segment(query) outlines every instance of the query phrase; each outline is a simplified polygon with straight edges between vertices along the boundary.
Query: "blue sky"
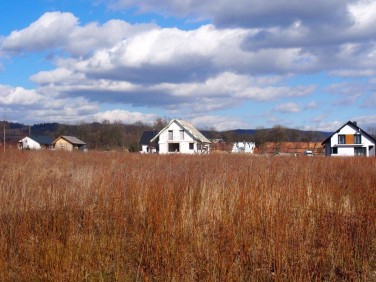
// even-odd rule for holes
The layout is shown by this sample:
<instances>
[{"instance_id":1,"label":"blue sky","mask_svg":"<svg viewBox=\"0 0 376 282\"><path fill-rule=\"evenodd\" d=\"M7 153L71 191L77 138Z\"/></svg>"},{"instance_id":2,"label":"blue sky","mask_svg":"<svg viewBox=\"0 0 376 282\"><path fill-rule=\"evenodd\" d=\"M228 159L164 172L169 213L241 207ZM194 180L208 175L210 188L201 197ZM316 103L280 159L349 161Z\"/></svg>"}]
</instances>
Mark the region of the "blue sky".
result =
<instances>
[{"instance_id":1,"label":"blue sky","mask_svg":"<svg viewBox=\"0 0 376 282\"><path fill-rule=\"evenodd\" d=\"M45 122L120 121L131 123L138 121L151 123L158 117L186 119L201 128L229 129L270 127L280 125L294 128L333 131L349 120L356 120L362 128L376 127L376 2L372 0L328 0L306 1L276 0L267 1L251 0L186 1L166 0L155 1L113 0L69 0L9 1L0 1L0 114L8 120L30 124Z\"/></svg>"}]
</instances>

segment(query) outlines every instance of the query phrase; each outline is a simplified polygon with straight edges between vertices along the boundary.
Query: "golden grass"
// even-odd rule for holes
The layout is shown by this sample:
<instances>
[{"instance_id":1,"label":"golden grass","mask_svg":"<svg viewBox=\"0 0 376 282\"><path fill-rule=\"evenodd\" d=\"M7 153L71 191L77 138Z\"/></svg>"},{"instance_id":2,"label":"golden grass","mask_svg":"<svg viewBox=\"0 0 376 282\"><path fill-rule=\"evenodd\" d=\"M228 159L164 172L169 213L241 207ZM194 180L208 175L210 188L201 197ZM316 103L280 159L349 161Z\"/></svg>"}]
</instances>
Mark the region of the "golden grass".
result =
<instances>
[{"instance_id":1,"label":"golden grass","mask_svg":"<svg viewBox=\"0 0 376 282\"><path fill-rule=\"evenodd\" d=\"M352 158L256 157L233 155L185 156L166 156L95 152L81 153L14 151L1 154L0 165L0 276L1 280L127 281L131 280L184 281L200 280L223 281L309 281L376 280L376 158Z\"/></svg>"}]
</instances>

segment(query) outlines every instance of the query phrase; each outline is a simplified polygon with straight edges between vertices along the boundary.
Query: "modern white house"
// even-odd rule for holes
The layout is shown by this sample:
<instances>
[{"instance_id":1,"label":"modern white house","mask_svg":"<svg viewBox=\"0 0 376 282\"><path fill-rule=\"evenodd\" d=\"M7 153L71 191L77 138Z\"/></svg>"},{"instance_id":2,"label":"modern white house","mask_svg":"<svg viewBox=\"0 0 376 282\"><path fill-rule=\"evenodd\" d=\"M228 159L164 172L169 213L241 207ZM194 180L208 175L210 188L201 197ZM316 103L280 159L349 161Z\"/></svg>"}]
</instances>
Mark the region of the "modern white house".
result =
<instances>
[{"instance_id":1,"label":"modern white house","mask_svg":"<svg viewBox=\"0 0 376 282\"><path fill-rule=\"evenodd\" d=\"M19 141L18 142L18 149L35 150L46 149L50 149L52 148L53 138L52 138L48 136L34 136L33 135L25 137Z\"/></svg>"},{"instance_id":2,"label":"modern white house","mask_svg":"<svg viewBox=\"0 0 376 282\"><path fill-rule=\"evenodd\" d=\"M325 148L325 155L328 156L375 156L375 146L376 142L375 138L371 136L366 132L359 127L356 122L349 121L346 123L335 132L322 142L322 144Z\"/></svg>"},{"instance_id":3,"label":"modern white house","mask_svg":"<svg viewBox=\"0 0 376 282\"><path fill-rule=\"evenodd\" d=\"M254 151L255 147L255 143L253 142L235 142L233 145L232 149L232 153L248 153L252 154Z\"/></svg>"},{"instance_id":4,"label":"modern white house","mask_svg":"<svg viewBox=\"0 0 376 282\"><path fill-rule=\"evenodd\" d=\"M210 147L211 142L190 123L189 122L177 119L174 119L154 137L151 140L152 143L156 143L158 145L159 153L162 154L176 153L193 154L200 154L209 153Z\"/></svg>"}]
</instances>

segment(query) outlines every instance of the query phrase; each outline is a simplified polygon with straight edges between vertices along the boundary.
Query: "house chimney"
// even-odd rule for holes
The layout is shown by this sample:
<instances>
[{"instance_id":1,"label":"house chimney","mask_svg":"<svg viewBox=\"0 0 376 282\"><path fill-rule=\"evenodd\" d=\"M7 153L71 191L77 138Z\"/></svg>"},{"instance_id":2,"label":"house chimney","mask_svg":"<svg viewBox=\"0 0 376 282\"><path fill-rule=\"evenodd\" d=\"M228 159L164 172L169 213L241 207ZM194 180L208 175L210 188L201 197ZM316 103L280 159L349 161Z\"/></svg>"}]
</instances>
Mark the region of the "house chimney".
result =
<instances>
[{"instance_id":1,"label":"house chimney","mask_svg":"<svg viewBox=\"0 0 376 282\"><path fill-rule=\"evenodd\" d=\"M357 121L353 121L353 123L356 127L357 125Z\"/></svg>"}]
</instances>

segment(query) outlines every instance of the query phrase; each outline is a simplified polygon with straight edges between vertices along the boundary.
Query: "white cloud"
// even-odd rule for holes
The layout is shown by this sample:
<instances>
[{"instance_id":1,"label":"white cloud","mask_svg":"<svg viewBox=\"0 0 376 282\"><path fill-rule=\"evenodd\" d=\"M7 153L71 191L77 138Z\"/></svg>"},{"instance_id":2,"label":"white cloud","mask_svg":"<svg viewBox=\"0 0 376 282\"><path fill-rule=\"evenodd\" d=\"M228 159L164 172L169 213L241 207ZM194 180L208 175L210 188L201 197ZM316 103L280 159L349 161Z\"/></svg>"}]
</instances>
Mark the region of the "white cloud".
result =
<instances>
[{"instance_id":1,"label":"white cloud","mask_svg":"<svg viewBox=\"0 0 376 282\"><path fill-rule=\"evenodd\" d=\"M213 128L218 131L221 131L233 129L248 128L249 124L246 122L238 118L232 118L223 116L207 115L200 115L202 116L192 118L191 121L195 126L201 129L209 129Z\"/></svg>"},{"instance_id":2,"label":"white cloud","mask_svg":"<svg viewBox=\"0 0 376 282\"><path fill-rule=\"evenodd\" d=\"M81 97L75 98L68 98L62 99L39 93L35 90L30 90L19 87L15 87L15 88L3 85L0 85L0 110L6 114L8 119L29 124L34 122L47 121L69 122L89 118L98 111L98 105Z\"/></svg>"},{"instance_id":3,"label":"white cloud","mask_svg":"<svg viewBox=\"0 0 376 282\"><path fill-rule=\"evenodd\" d=\"M131 112L123 110L114 110L102 112L99 112L93 115L95 119L100 121L107 120L111 122L120 121L124 123L128 123L131 124L140 121L144 123L149 123L149 124L156 120L158 116L154 114L146 114L139 112Z\"/></svg>"},{"instance_id":4,"label":"white cloud","mask_svg":"<svg viewBox=\"0 0 376 282\"><path fill-rule=\"evenodd\" d=\"M37 51L54 48L57 48L62 45L66 45L67 35L71 33L78 24L78 19L69 13L53 12L46 13L26 28L22 30L12 32L9 36L4 39L1 48L6 51L18 52L33 51Z\"/></svg>"},{"instance_id":5,"label":"white cloud","mask_svg":"<svg viewBox=\"0 0 376 282\"><path fill-rule=\"evenodd\" d=\"M367 128L371 128L376 129L376 115L365 115L361 116L357 116L352 119L352 120L357 122L360 127L365 130L367 130Z\"/></svg>"},{"instance_id":6,"label":"white cloud","mask_svg":"<svg viewBox=\"0 0 376 282\"><path fill-rule=\"evenodd\" d=\"M52 51L59 49L63 50L76 57L87 55L101 48L109 47L114 45L128 37L131 37L138 33L147 30L149 31L159 27L153 24L136 24L132 25L126 22L119 20L111 20L102 25L92 22L84 26L81 26L77 17L70 13L56 12L47 12L34 22L27 27L21 30L13 31L9 36L4 37L0 45L2 52L15 53L36 52L48 50Z\"/></svg>"},{"instance_id":7,"label":"white cloud","mask_svg":"<svg viewBox=\"0 0 376 282\"><path fill-rule=\"evenodd\" d=\"M301 107L298 104L290 102L289 103L285 103L277 105L274 109L275 110L279 112L286 113L296 113L301 111Z\"/></svg>"},{"instance_id":8,"label":"white cloud","mask_svg":"<svg viewBox=\"0 0 376 282\"><path fill-rule=\"evenodd\" d=\"M174 83L163 83L148 85L136 84L127 82L102 79L87 79L82 73L74 74L59 70L55 72L40 73L33 77L34 81L37 81L42 84L38 91L46 95L52 95L63 97L86 97L86 99L101 103L115 103L126 104L137 106L158 107L167 110L171 113L178 111L189 113L197 113L211 111L233 107L247 101L265 101L276 100L288 97L298 97L311 94L314 90L314 86L301 86L295 87L279 86L279 78L272 78L252 77L227 72L214 77L210 77L206 80L202 82ZM275 85L270 84L273 81L278 83Z\"/></svg>"},{"instance_id":9,"label":"white cloud","mask_svg":"<svg viewBox=\"0 0 376 282\"><path fill-rule=\"evenodd\" d=\"M212 112L235 107L249 101L262 102L277 101L279 105L274 109L277 113L298 112L307 109L320 111L317 102L307 103L287 103L282 99L312 95L316 87L305 82L301 85L294 80L294 75L318 72L335 76L356 78L369 77L368 83L341 83L330 87L329 92L336 94L337 106L358 104L360 107L365 100L370 106L375 99L373 82L376 71L376 44L373 39L376 35L375 20L376 3L366 0L319 0L314 2L279 0L266 1L250 0L189 1L164 0L157 2L150 0L139 2L132 0L114 0L119 8L137 7L141 11L157 11L167 15L190 16L189 20L209 18L212 22L195 29L163 28L153 24L131 24L121 20L113 20L103 23L92 22L84 25L71 13L53 12L45 14L25 28L14 31L0 39L0 56L40 52L53 54L55 69L34 74L29 78L38 85L35 90L12 87L4 88L6 93L0 99L0 106L12 108L30 106L30 110L35 107L34 117L52 120L55 112L56 118L71 120L75 118L93 116L112 118L116 116L126 119L148 119L148 115L118 110L98 113L98 103L107 103L159 108L171 113L198 118L203 113L208 124L213 124L220 119ZM225 125L233 122L228 120L221 120ZM332 103L334 97L329 97L327 103ZM234 126L240 121L234 120Z\"/></svg>"},{"instance_id":10,"label":"white cloud","mask_svg":"<svg viewBox=\"0 0 376 282\"><path fill-rule=\"evenodd\" d=\"M21 87L12 88L7 86L1 85L0 86L0 106L14 105L23 106L32 105L41 101L43 98L42 96L38 94L33 90L28 90Z\"/></svg>"}]
</instances>

